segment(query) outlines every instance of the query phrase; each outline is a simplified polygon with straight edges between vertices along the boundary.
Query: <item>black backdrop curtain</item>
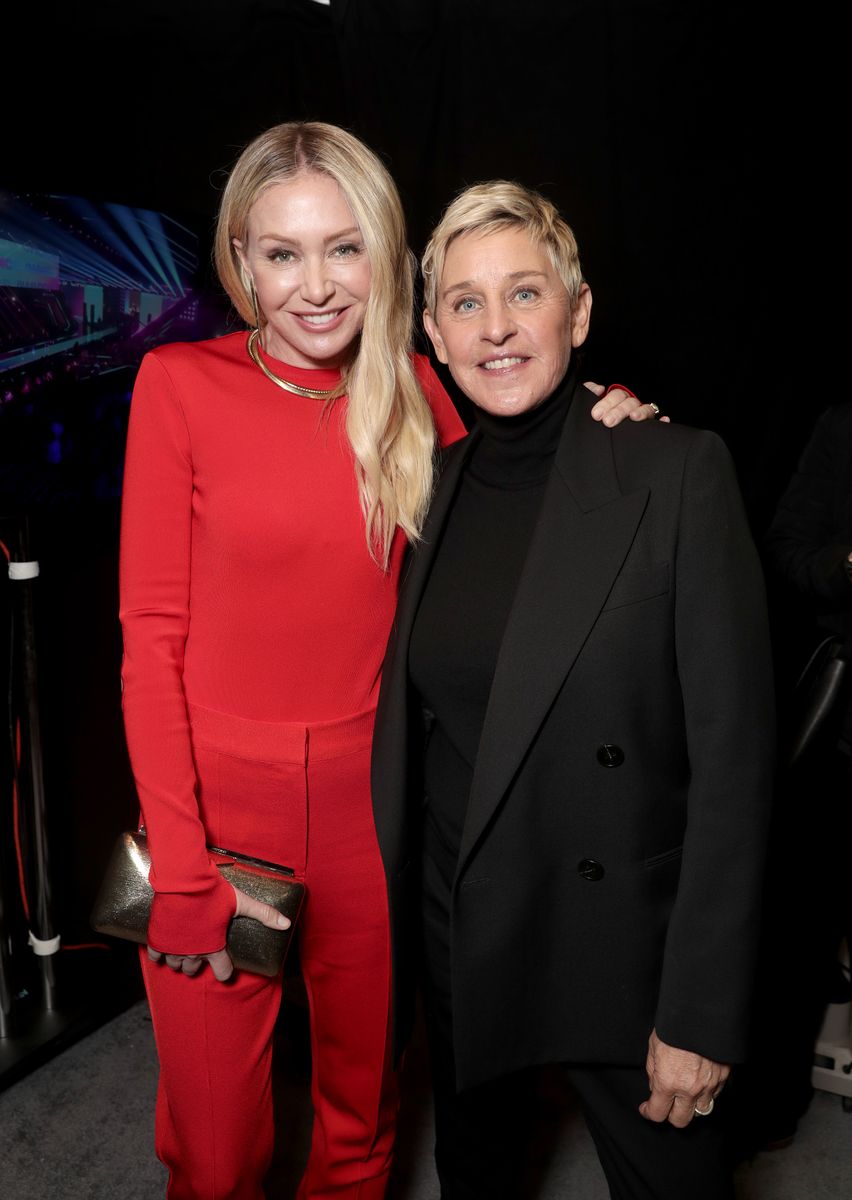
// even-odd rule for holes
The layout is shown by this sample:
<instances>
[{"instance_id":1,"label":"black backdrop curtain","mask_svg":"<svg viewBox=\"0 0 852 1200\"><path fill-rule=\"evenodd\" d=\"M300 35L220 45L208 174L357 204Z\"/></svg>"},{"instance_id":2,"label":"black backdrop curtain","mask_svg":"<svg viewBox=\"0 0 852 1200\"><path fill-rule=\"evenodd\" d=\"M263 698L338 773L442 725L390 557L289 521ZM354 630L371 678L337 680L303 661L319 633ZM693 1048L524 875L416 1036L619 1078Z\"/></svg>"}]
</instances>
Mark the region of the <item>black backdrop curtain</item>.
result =
<instances>
[{"instance_id":1,"label":"black backdrop curtain","mask_svg":"<svg viewBox=\"0 0 852 1200\"><path fill-rule=\"evenodd\" d=\"M484 178L512 176L541 189L558 203L576 229L596 304L587 368L604 379L622 378L679 418L720 430L747 469L743 480L755 519L762 524L801 443L802 397L791 378L805 335L795 292L806 285L809 249L831 241L830 203L819 194L819 218L802 207L814 199L812 167L823 162L815 148L828 134L832 36L819 11L788 16L769 4L698 0L332 0L329 6L310 0L150 0L138 6L90 0L59 11L50 22L21 6L12 18L1 188L66 192L190 213L208 238L226 168L249 137L277 121L306 116L345 124L384 155L403 192L414 250L419 250L446 201L463 185ZM821 397L806 401L806 420L816 419Z\"/></svg>"}]
</instances>

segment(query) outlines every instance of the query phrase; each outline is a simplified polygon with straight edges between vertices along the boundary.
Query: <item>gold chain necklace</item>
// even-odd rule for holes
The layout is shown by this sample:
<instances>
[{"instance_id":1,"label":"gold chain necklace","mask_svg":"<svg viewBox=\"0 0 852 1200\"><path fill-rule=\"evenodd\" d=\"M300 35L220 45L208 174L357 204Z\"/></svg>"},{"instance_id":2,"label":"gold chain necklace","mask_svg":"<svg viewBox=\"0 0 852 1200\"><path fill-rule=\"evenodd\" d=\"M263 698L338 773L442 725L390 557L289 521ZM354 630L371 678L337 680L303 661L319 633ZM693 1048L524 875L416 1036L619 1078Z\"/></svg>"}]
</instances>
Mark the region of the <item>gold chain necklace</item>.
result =
<instances>
[{"instance_id":1,"label":"gold chain necklace","mask_svg":"<svg viewBox=\"0 0 852 1200\"><path fill-rule=\"evenodd\" d=\"M275 374L268 368L261 356L256 344L259 337L259 329L254 329L250 334L247 341L247 349L249 356L270 380L283 389L300 396L315 399L326 399L334 394L336 389L321 390L304 387L286 380Z\"/></svg>"}]
</instances>

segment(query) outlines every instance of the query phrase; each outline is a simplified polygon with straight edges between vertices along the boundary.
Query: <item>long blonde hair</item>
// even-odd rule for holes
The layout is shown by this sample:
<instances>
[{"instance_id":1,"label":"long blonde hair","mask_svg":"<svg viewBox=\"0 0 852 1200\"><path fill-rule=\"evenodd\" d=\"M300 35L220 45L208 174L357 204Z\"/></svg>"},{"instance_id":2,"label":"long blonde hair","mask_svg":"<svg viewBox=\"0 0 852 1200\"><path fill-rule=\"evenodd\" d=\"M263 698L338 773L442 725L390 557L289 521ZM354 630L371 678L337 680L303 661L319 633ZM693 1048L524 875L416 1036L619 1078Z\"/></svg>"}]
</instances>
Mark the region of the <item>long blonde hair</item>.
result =
<instances>
[{"instance_id":1,"label":"long blonde hair","mask_svg":"<svg viewBox=\"0 0 852 1200\"><path fill-rule=\"evenodd\" d=\"M418 539L433 486L435 430L432 414L415 378L410 356L413 320L414 258L407 246L405 225L399 193L388 171L373 152L346 130L322 122L290 122L267 129L245 148L232 169L221 199L213 253L219 278L240 316L251 326L256 323L251 296L233 241L245 241L249 212L263 189L305 173L318 172L335 179L348 203L363 236L371 268L371 287L360 337L344 370L337 395L348 394L345 429L353 451L368 548L372 556L386 569L395 528L400 527L411 542Z\"/></svg>"}]
</instances>

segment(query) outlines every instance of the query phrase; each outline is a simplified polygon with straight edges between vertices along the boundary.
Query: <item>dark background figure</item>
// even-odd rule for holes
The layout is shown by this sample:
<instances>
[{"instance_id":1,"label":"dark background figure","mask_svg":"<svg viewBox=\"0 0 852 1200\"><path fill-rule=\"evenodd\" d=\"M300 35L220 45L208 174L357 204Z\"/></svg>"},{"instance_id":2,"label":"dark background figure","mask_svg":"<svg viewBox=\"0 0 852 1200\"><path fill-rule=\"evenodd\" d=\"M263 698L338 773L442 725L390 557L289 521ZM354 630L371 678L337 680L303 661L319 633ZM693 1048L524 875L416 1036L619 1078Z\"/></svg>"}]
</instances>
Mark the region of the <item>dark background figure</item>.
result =
<instances>
[{"instance_id":1,"label":"dark background figure","mask_svg":"<svg viewBox=\"0 0 852 1200\"><path fill-rule=\"evenodd\" d=\"M776 642L789 646L779 678L784 756L779 765L770 868L766 889L763 951L755 1022L753 1062L743 1080L742 1097L751 1116L742 1128L754 1141L747 1149L788 1144L810 1102L814 1044L828 1004L852 1000L852 987L840 964L841 940L852 943L852 888L848 866L852 839L852 429L852 403L831 406L821 414L777 508L765 540L768 575L776 589Z\"/></svg>"}]
</instances>

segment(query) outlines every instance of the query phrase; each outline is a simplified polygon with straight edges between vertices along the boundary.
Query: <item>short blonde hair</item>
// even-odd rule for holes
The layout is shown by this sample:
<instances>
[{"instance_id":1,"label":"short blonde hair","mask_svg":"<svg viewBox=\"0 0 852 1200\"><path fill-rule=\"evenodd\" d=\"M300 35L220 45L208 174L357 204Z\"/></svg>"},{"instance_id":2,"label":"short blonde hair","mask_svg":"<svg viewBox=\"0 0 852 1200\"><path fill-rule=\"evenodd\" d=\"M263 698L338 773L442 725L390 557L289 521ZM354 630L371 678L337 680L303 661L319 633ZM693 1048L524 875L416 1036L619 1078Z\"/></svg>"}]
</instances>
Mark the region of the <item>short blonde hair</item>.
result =
<instances>
[{"instance_id":1,"label":"short blonde hair","mask_svg":"<svg viewBox=\"0 0 852 1200\"><path fill-rule=\"evenodd\" d=\"M454 239L467 234L487 235L508 228L523 228L533 243L544 248L567 291L572 310L577 301L583 281L578 248L574 233L551 202L537 192L513 181L495 180L473 185L461 192L449 205L432 234L422 259L425 308L435 315L440 282L448 249Z\"/></svg>"},{"instance_id":2,"label":"short blonde hair","mask_svg":"<svg viewBox=\"0 0 852 1200\"><path fill-rule=\"evenodd\" d=\"M247 325L256 323L248 280L234 246L234 238L245 243L249 213L261 193L269 186L315 172L329 176L339 185L361 231L371 268L371 284L361 335L353 344L352 360L344 367L339 394L347 393L346 431L356 459L356 470L369 550L385 566L397 526L413 541L418 537L432 491L435 430L431 412L416 381L411 361L415 259L407 245L404 215L396 185L382 162L368 147L343 128L320 122L290 122L270 128L251 141L237 159L222 195L215 238L214 256L219 279Z\"/></svg>"}]
</instances>

